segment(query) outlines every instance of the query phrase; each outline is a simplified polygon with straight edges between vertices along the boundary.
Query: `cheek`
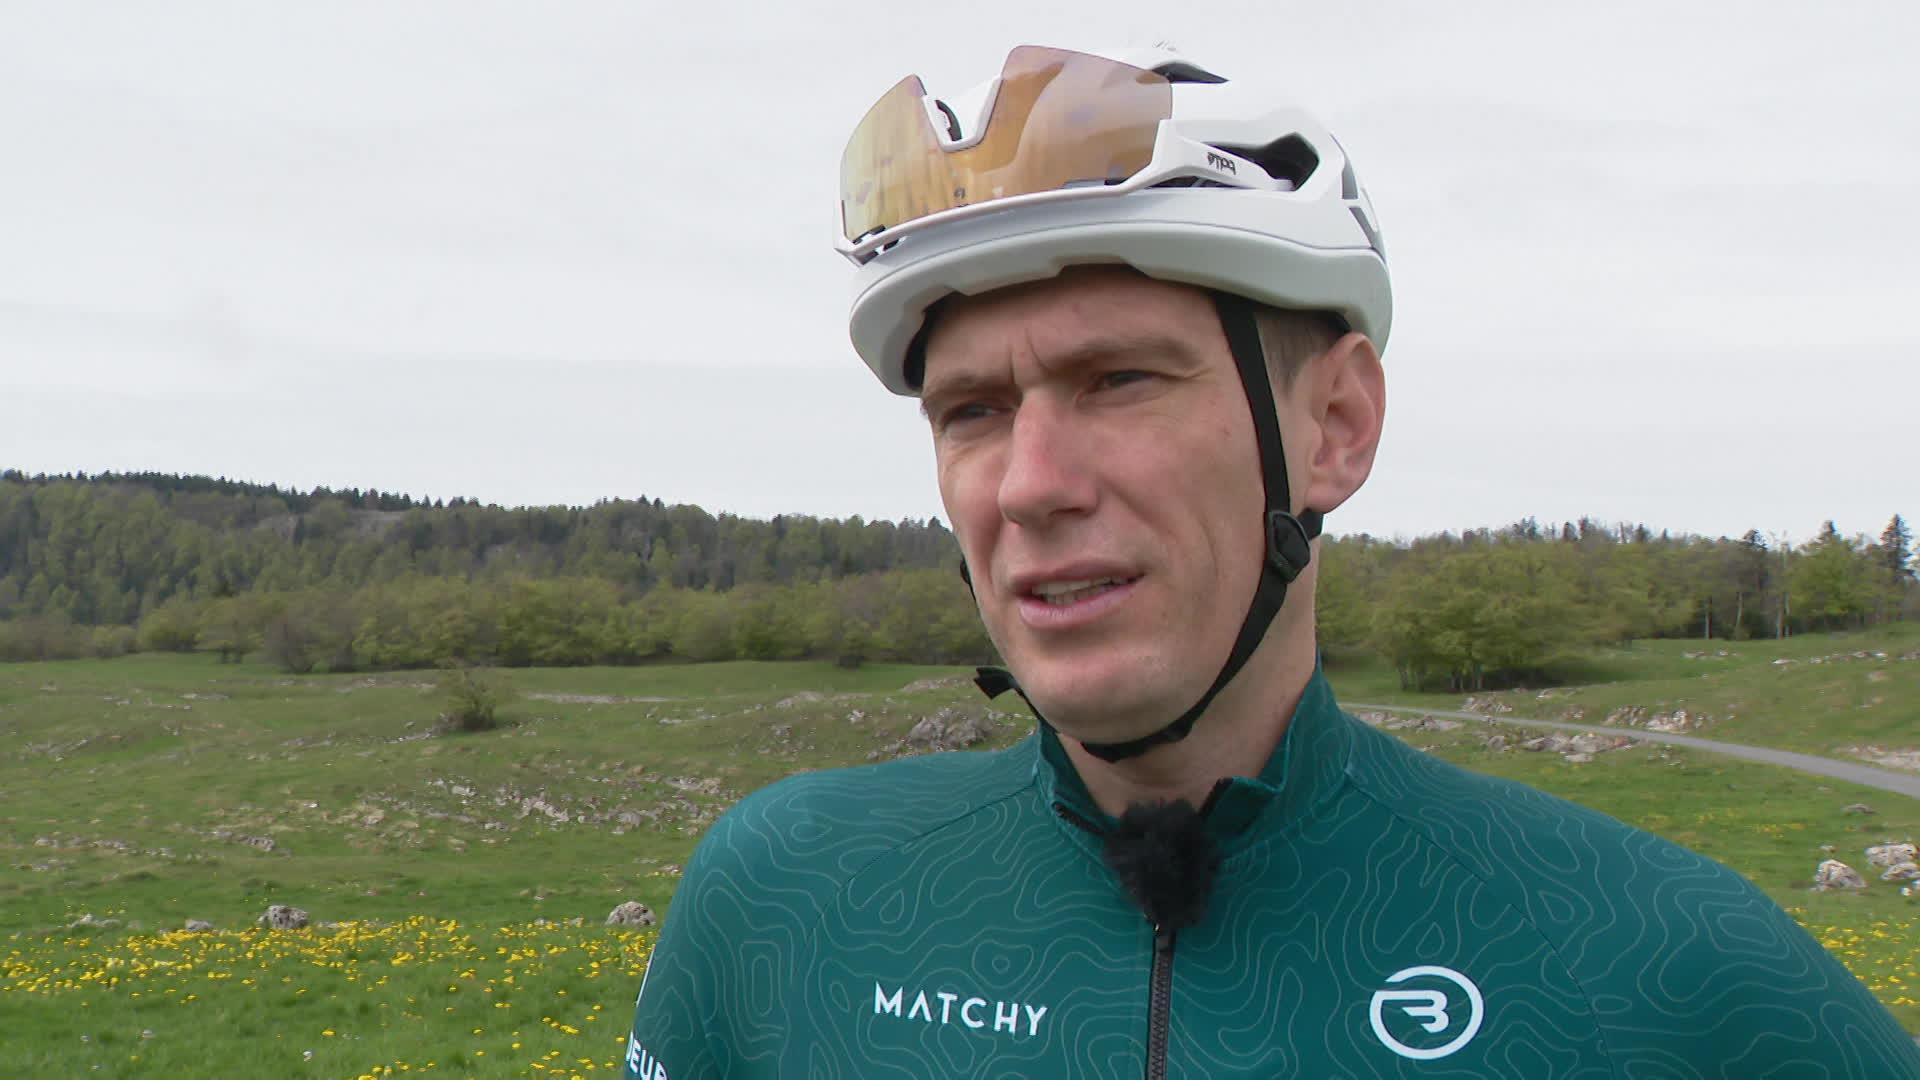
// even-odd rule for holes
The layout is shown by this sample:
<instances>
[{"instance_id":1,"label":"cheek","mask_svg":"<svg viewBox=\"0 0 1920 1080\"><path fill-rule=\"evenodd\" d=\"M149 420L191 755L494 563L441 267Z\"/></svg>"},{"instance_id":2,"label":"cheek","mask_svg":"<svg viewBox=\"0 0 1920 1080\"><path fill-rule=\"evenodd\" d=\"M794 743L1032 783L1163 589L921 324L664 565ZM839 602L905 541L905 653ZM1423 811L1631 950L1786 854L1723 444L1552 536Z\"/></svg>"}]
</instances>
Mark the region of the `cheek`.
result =
<instances>
[{"instance_id":1,"label":"cheek","mask_svg":"<svg viewBox=\"0 0 1920 1080\"><path fill-rule=\"evenodd\" d=\"M984 558L986 545L992 534L998 516L992 478L979 460L963 455L952 455L941 452L936 442L936 467L937 483L950 525L965 554L969 553L969 561Z\"/></svg>"},{"instance_id":2,"label":"cheek","mask_svg":"<svg viewBox=\"0 0 1920 1080\"><path fill-rule=\"evenodd\" d=\"M1216 561L1216 573L1219 578L1232 583L1234 592L1250 591L1259 574L1264 555L1264 491L1256 472L1249 484L1247 472L1242 470L1224 474L1215 490L1219 494L1209 509L1208 517L1212 533L1210 546Z\"/></svg>"},{"instance_id":3,"label":"cheek","mask_svg":"<svg viewBox=\"0 0 1920 1080\"><path fill-rule=\"evenodd\" d=\"M1212 437L1204 446L1193 446L1182 478L1190 491L1195 522L1207 530L1207 548L1215 561L1215 577L1230 583L1235 591L1252 590L1265 554L1264 523L1265 491L1250 420L1226 418L1207 428Z\"/></svg>"}]
</instances>

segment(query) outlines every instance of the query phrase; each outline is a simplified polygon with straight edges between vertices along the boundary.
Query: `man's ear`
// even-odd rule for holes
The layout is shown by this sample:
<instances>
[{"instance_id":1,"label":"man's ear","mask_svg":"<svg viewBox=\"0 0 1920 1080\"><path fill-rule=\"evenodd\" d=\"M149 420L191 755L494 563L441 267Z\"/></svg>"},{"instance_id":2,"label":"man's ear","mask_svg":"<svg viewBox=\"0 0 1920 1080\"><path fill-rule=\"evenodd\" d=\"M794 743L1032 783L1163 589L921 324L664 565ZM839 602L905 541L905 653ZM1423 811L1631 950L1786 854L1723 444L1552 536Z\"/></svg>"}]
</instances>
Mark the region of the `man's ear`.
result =
<instances>
[{"instance_id":1,"label":"man's ear","mask_svg":"<svg viewBox=\"0 0 1920 1080\"><path fill-rule=\"evenodd\" d=\"M1385 404L1384 367L1372 342L1363 334L1349 331L1307 365L1296 378L1296 392L1301 395L1317 439L1306 465L1303 481L1304 506L1324 513L1335 509L1357 492L1369 476L1382 430Z\"/></svg>"}]
</instances>

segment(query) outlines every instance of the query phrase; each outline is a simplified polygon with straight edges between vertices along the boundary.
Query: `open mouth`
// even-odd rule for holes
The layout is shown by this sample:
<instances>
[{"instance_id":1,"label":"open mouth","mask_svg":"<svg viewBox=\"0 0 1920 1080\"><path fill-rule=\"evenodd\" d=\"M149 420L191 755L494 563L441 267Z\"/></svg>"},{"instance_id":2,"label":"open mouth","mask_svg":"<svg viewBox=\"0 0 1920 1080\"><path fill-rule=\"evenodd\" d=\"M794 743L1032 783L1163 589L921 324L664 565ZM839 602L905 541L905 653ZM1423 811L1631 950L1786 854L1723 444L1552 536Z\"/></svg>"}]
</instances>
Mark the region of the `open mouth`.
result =
<instances>
[{"instance_id":1,"label":"open mouth","mask_svg":"<svg viewBox=\"0 0 1920 1080\"><path fill-rule=\"evenodd\" d=\"M1034 587L1028 595L1052 607L1067 607L1121 587L1132 584L1139 577L1104 577L1093 579L1042 583Z\"/></svg>"}]
</instances>

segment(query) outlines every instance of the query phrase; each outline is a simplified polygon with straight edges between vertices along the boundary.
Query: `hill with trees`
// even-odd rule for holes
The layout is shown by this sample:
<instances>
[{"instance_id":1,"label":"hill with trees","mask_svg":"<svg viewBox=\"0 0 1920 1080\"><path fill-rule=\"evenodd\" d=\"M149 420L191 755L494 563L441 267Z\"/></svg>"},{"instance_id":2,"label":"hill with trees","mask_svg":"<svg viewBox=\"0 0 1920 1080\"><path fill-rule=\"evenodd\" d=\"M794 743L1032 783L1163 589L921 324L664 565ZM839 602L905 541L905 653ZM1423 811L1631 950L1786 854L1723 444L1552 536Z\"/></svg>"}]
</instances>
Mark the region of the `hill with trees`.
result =
<instances>
[{"instance_id":1,"label":"hill with trees","mask_svg":"<svg viewBox=\"0 0 1920 1080\"><path fill-rule=\"evenodd\" d=\"M234 658L261 651L290 671L407 668L457 661L525 665L628 664L660 659L826 659L958 663L989 661L994 653L957 573L957 545L939 520L890 522L786 516L761 521L648 499L603 501L591 507L505 508L464 499L426 502L379 491L295 491L222 479L154 474L35 476L0 471L0 660L201 649ZM1543 678L1593 645L1659 637L1746 638L1861 626L1920 615L1911 528L1896 514L1878 538L1842 535L1829 521L1813 541L1792 547L1750 531L1738 539L1678 535L1588 519L1545 527L1531 518L1507 527L1392 541L1360 534L1323 541L1317 617L1329 662L1363 651L1391 659L1408 688L1475 689Z\"/></svg>"},{"instance_id":2,"label":"hill with trees","mask_svg":"<svg viewBox=\"0 0 1920 1080\"><path fill-rule=\"evenodd\" d=\"M1406 687L1470 690L1540 679L1590 647L1650 638L1746 639L1861 627L1920 615L1911 533L1897 514L1879 539L1843 536L1829 520L1812 541L1799 545L1771 544L1755 529L1736 539L1654 534L1643 525L1612 526L1588 519L1548 528L1529 518L1506 528L1427 537L1401 545L1363 536L1340 539L1323 547L1319 615L1322 648L1333 656L1352 651L1373 651L1394 662Z\"/></svg>"}]
</instances>

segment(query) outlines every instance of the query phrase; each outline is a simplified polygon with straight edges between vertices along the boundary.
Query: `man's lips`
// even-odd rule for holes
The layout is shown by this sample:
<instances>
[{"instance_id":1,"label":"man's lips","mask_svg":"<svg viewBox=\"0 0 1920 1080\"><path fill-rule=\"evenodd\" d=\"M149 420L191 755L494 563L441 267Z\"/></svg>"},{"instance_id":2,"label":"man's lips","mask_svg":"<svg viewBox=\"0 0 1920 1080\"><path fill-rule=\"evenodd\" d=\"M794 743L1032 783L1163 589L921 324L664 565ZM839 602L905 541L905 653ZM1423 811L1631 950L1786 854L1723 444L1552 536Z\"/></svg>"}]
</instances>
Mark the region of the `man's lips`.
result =
<instances>
[{"instance_id":1,"label":"man's lips","mask_svg":"<svg viewBox=\"0 0 1920 1080\"><path fill-rule=\"evenodd\" d=\"M1060 586L1082 585L1112 580L1128 584L1142 575L1137 569L1117 562L1089 560L1023 571L1006 578L1011 591L1023 598L1035 596L1042 590L1057 591Z\"/></svg>"},{"instance_id":2,"label":"man's lips","mask_svg":"<svg viewBox=\"0 0 1920 1080\"><path fill-rule=\"evenodd\" d=\"M1034 630L1061 631L1081 628L1097 621L1125 603L1137 588L1142 575L1128 568L1108 565L1076 565L1016 576L1013 580L1017 609L1023 624Z\"/></svg>"}]
</instances>

